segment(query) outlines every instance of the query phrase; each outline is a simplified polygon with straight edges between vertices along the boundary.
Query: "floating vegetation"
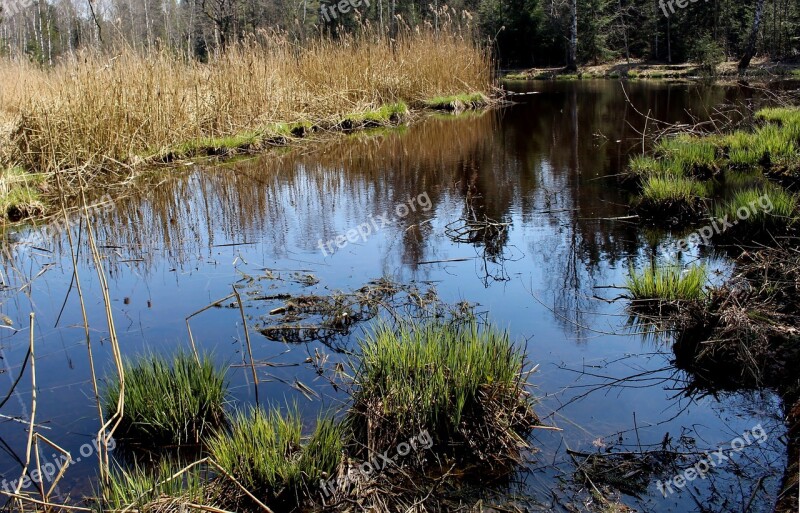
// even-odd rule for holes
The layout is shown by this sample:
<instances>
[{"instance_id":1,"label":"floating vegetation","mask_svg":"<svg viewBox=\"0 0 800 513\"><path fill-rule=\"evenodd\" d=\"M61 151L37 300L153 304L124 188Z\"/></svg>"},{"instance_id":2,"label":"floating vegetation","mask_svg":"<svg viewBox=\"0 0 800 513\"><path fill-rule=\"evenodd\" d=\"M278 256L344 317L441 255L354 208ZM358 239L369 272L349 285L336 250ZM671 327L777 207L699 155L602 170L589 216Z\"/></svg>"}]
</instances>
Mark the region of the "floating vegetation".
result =
<instances>
[{"instance_id":1,"label":"floating vegetation","mask_svg":"<svg viewBox=\"0 0 800 513\"><path fill-rule=\"evenodd\" d=\"M567 450L576 466L576 478L590 486L609 487L629 495L638 496L645 495L654 475L662 473L667 467L675 462L679 455L666 449L660 450L633 452L607 452L589 453Z\"/></svg>"},{"instance_id":2,"label":"floating vegetation","mask_svg":"<svg viewBox=\"0 0 800 513\"><path fill-rule=\"evenodd\" d=\"M232 422L229 430L221 431L208 442L210 457L250 492L270 504L292 509L303 503L305 497L316 492L322 478L334 475L340 463L343 446L343 431L340 425L329 419L319 420L313 433L304 443L302 436L302 420L296 407L285 413L273 408L269 411L254 407L247 414L238 413ZM220 480L218 493L227 507L237 510L250 505L250 498L231 482Z\"/></svg>"},{"instance_id":3,"label":"floating vegetation","mask_svg":"<svg viewBox=\"0 0 800 513\"><path fill-rule=\"evenodd\" d=\"M357 326L376 317L383 311L395 318L431 318L446 314L466 319L473 317L471 305L462 303L453 307L442 302L433 287L421 292L415 285L402 285L383 278L371 282L353 292L338 292L325 296L312 294L294 295L276 295L250 294L254 300L273 301L279 300L283 303L259 318L256 329L268 339L283 342L296 343L316 340L321 341L336 349L335 341L347 335Z\"/></svg>"},{"instance_id":4,"label":"floating vegetation","mask_svg":"<svg viewBox=\"0 0 800 513\"><path fill-rule=\"evenodd\" d=\"M210 432L225 424L225 414L224 407L227 393L224 372L217 370L209 357L203 357L199 364L193 356L180 351L169 360L163 356L151 355L125 363L124 413L114 435L132 447L153 450L168 448L178 449L187 446L199 446ZM120 381L112 380L105 389L103 402L107 417L114 414L120 401Z\"/></svg>"},{"instance_id":5,"label":"floating vegetation","mask_svg":"<svg viewBox=\"0 0 800 513\"><path fill-rule=\"evenodd\" d=\"M637 271L631 267L629 272L629 276L626 282L626 287L634 301L695 301L703 298L705 285L707 280L707 268L702 265L694 265L686 269L674 265L662 266L651 266L642 271Z\"/></svg>"},{"instance_id":6,"label":"floating vegetation","mask_svg":"<svg viewBox=\"0 0 800 513\"><path fill-rule=\"evenodd\" d=\"M492 327L479 328L475 322L460 326L436 322L421 324L404 324L395 330L387 326L380 327L362 341L360 359L355 378L353 405L348 417L356 442L365 445L370 454L398 444L422 432L431 434L434 452L467 463L481 462L496 471L509 468L519 461L520 451L528 448L527 437L539 421L533 409L534 401L527 390L524 354L512 344L507 333Z\"/></svg>"}]
</instances>

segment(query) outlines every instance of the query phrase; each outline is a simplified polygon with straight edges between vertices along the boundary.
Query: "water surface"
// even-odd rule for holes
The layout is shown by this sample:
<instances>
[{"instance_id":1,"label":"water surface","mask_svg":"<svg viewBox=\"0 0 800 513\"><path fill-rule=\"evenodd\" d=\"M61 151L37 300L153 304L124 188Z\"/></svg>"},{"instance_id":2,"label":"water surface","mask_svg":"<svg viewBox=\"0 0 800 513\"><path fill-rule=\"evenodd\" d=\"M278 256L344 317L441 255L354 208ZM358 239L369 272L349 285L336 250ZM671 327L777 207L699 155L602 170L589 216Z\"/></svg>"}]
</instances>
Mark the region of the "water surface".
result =
<instances>
[{"instance_id":1,"label":"water surface","mask_svg":"<svg viewBox=\"0 0 800 513\"><path fill-rule=\"evenodd\" d=\"M769 511L785 464L780 404L771 394L752 392L685 396L689 378L672 366L669 341L643 335L629 325L621 288L629 268L669 254L672 236L630 220L629 194L614 181L629 156L641 151L644 120L636 111L673 123L708 117L713 106L749 97L743 90L710 86L625 83L630 104L618 81L517 84L516 104L487 112L460 116L428 116L409 127L354 135L223 164L204 163L156 172L94 222L121 346L126 356L190 348L185 317L230 294L234 285L241 291L258 367L260 403L280 406L296 401L311 423L319 412L343 407L348 395L330 386L335 362L346 362L370 323L354 326L350 334L319 341L289 343L268 339L256 330L276 323L270 312L284 303L263 296L346 293L382 277L437 294L446 303L470 302L478 313L510 331L539 370L530 378L541 401L537 409L544 422L564 431L537 431L532 442L538 451L513 490L535 510L564 510L566 502L586 500L586 487L575 481L573 460L566 452L639 451L669 445L681 451L715 450L760 423L769 434L767 443L748 446L709 478L665 499L651 482L646 494L623 499L643 511L699 511L702 503L714 511L742 511L751 498L750 511ZM37 425L40 432L76 455L98 427L80 307L67 236L44 237L41 230L22 230L6 242L2 312L16 328L0 330L3 381L14 381L27 350L29 312L36 312ZM229 368L234 404L241 407L255 402L239 309L231 299L190 319L196 344ZM99 375L113 377L101 288L86 242L85 225L72 228ZM4 479L17 479L24 454L30 410L30 378L27 372L0 417L0 473ZM95 464L90 455L69 470L57 488L63 497L90 493ZM330 252L325 244L364 224L372 226L370 235ZM464 219L492 220L496 228L453 239ZM322 354L330 357L321 375L315 365ZM392 222L378 229L373 220L386 214ZM715 258L710 264L724 272L727 262Z\"/></svg>"}]
</instances>

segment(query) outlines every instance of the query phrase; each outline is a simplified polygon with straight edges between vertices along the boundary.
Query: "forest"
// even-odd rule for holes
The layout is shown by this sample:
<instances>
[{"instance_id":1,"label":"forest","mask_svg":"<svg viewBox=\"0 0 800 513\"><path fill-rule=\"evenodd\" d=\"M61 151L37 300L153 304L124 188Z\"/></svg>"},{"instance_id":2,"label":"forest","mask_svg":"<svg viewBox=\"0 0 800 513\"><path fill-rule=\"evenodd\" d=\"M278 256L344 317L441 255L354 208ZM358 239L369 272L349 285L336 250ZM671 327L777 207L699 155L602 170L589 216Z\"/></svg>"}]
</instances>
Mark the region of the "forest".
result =
<instances>
[{"instance_id":1,"label":"forest","mask_svg":"<svg viewBox=\"0 0 800 513\"><path fill-rule=\"evenodd\" d=\"M318 36L339 37L368 27L394 38L403 28L424 26L436 29L441 25L454 23L469 29L470 36L491 49L499 66L507 68L573 66L635 59L670 63L739 60L749 54L781 61L796 59L800 51L800 1L792 0L456 0L450 3L407 0L366 0L336 17L325 15L337 3L323 0L3 0L0 18L0 52L51 66L61 57L88 47L117 48L121 45L140 50L165 49L191 59L207 60L209 53L262 32L279 32L299 43Z\"/></svg>"}]
</instances>

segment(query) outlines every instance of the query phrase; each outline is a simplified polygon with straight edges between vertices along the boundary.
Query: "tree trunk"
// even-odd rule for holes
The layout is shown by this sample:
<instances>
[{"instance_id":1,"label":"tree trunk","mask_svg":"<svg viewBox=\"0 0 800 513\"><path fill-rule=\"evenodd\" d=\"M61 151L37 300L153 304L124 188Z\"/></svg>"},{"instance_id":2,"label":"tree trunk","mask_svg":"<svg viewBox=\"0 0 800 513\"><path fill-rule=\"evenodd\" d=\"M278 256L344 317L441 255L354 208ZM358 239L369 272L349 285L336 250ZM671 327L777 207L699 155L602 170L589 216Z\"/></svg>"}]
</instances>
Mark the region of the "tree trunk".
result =
<instances>
[{"instance_id":1,"label":"tree trunk","mask_svg":"<svg viewBox=\"0 0 800 513\"><path fill-rule=\"evenodd\" d=\"M570 16L571 20L568 56L566 71L574 72L577 71L577 55L578 33L577 4L577 0L571 0L570 5Z\"/></svg>"},{"instance_id":2,"label":"tree trunk","mask_svg":"<svg viewBox=\"0 0 800 513\"><path fill-rule=\"evenodd\" d=\"M747 70L754 55L760 27L763 15L765 0L757 0L756 9L752 26L747 46L738 65L739 72L742 73Z\"/></svg>"}]
</instances>

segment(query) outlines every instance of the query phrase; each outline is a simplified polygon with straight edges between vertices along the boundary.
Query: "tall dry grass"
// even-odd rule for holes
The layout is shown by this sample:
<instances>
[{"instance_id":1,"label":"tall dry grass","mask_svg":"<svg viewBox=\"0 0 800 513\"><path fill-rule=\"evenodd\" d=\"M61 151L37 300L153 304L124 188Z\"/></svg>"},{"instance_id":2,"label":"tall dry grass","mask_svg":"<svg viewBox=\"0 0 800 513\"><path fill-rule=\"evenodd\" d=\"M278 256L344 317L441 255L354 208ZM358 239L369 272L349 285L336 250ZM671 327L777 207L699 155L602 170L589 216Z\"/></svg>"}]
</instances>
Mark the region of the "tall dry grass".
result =
<instances>
[{"instance_id":1,"label":"tall dry grass","mask_svg":"<svg viewBox=\"0 0 800 513\"><path fill-rule=\"evenodd\" d=\"M144 55L125 48L112 55L87 52L58 64L53 70L41 71L28 65L7 62L0 65L0 77L17 76L14 86L0 93L0 110L5 118L14 120L13 153L5 160L15 160L29 170L50 171L86 166L98 168L131 163L187 141L228 136L263 129L279 122L334 121L349 113L364 111L398 101L419 106L430 97L476 91L487 91L491 83L492 66L487 52L467 36L456 31L407 30L392 41L367 31L337 40L321 38L299 47L282 34L262 34L211 58L208 63L193 62L167 52Z\"/></svg>"}]
</instances>

